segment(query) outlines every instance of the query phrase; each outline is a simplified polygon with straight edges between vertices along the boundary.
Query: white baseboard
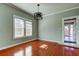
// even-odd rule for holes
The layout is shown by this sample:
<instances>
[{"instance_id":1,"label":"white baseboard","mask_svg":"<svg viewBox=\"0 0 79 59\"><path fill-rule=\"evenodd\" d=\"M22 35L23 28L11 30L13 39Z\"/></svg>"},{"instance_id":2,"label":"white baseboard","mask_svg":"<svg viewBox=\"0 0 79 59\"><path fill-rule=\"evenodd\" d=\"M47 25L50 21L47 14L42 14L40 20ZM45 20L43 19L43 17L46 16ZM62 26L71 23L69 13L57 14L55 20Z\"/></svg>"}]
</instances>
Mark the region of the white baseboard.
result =
<instances>
[{"instance_id":1,"label":"white baseboard","mask_svg":"<svg viewBox=\"0 0 79 59\"><path fill-rule=\"evenodd\" d=\"M61 45L65 45L75 47L79 48L79 45L72 45L74 46L65 44L63 42L51 40L43 39L36 39L38 38L26 41L19 43L7 46L0 48L0 50L3 50L9 48L22 44L32 41L37 40L45 40L46 41L55 42Z\"/></svg>"},{"instance_id":2,"label":"white baseboard","mask_svg":"<svg viewBox=\"0 0 79 59\"><path fill-rule=\"evenodd\" d=\"M8 45L10 46L1 47L0 50L3 50L9 48L22 44L32 41L36 40L38 39L34 39L30 40L22 42L16 44Z\"/></svg>"},{"instance_id":3,"label":"white baseboard","mask_svg":"<svg viewBox=\"0 0 79 59\"><path fill-rule=\"evenodd\" d=\"M63 43L63 42L51 40L45 39L39 39L41 40L50 41L51 42L55 42L61 45L64 45L74 47L79 48L79 45L78 44L72 45Z\"/></svg>"},{"instance_id":4,"label":"white baseboard","mask_svg":"<svg viewBox=\"0 0 79 59\"><path fill-rule=\"evenodd\" d=\"M59 44L63 44L63 42L53 40L43 39L39 39L41 40L50 41L51 42L55 42Z\"/></svg>"}]
</instances>

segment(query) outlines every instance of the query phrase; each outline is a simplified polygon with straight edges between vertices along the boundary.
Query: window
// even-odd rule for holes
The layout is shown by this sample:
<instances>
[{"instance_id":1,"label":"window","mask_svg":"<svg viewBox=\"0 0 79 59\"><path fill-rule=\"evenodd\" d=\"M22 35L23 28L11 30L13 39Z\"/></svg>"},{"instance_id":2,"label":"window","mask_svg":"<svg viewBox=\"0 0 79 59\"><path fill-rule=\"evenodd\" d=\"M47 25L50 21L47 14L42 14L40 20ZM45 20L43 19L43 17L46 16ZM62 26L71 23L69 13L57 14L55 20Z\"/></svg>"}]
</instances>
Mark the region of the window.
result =
<instances>
[{"instance_id":1,"label":"window","mask_svg":"<svg viewBox=\"0 0 79 59\"><path fill-rule=\"evenodd\" d=\"M16 38L27 37L32 36L32 22L30 21L25 21L25 19L17 16L14 16L13 21L14 19L14 24L13 22L14 26L14 38Z\"/></svg>"},{"instance_id":2,"label":"window","mask_svg":"<svg viewBox=\"0 0 79 59\"><path fill-rule=\"evenodd\" d=\"M14 38L17 38L25 36L24 35L24 20L23 19L18 17L14 17Z\"/></svg>"},{"instance_id":3,"label":"window","mask_svg":"<svg viewBox=\"0 0 79 59\"><path fill-rule=\"evenodd\" d=\"M26 36L32 36L32 22L28 21L26 21Z\"/></svg>"}]
</instances>

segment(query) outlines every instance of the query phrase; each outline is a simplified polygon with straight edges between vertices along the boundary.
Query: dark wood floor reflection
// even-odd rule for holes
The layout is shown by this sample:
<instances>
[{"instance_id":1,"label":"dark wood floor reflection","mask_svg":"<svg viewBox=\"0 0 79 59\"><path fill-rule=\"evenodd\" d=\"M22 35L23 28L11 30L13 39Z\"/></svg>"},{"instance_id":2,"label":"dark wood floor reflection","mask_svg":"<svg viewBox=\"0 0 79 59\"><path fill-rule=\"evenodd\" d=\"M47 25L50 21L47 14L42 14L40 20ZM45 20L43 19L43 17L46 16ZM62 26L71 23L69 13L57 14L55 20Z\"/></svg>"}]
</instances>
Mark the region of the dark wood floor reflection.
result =
<instances>
[{"instance_id":1,"label":"dark wood floor reflection","mask_svg":"<svg viewBox=\"0 0 79 59\"><path fill-rule=\"evenodd\" d=\"M36 41L34 41L23 44L10 48L0 51L0 56L79 56L79 49L77 48L70 47L57 44L58 43L54 43L45 41L34 40Z\"/></svg>"}]
</instances>

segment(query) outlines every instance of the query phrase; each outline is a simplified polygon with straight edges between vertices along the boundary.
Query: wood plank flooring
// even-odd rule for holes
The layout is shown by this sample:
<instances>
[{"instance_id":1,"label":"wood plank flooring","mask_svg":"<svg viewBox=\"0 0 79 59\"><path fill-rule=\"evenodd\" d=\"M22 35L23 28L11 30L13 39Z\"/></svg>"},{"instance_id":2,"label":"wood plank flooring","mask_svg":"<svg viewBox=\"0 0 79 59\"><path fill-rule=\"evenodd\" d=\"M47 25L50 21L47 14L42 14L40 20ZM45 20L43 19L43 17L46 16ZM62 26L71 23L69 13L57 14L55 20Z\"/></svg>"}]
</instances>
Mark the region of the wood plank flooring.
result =
<instances>
[{"instance_id":1,"label":"wood plank flooring","mask_svg":"<svg viewBox=\"0 0 79 59\"><path fill-rule=\"evenodd\" d=\"M37 40L23 44L10 48L3 50L0 51L0 56L79 56L79 48L76 48L62 45L57 44L57 43L45 41L40 40Z\"/></svg>"}]
</instances>

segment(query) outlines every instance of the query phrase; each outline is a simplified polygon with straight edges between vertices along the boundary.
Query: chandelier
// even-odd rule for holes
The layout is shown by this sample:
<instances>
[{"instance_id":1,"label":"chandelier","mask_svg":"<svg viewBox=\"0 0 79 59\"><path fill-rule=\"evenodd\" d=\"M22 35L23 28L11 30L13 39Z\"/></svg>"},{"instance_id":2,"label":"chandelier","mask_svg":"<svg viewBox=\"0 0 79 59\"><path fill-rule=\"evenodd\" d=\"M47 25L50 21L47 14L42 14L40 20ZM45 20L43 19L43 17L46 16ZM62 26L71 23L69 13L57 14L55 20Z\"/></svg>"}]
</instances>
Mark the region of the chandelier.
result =
<instances>
[{"instance_id":1,"label":"chandelier","mask_svg":"<svg viewBox=\"0 0 79 59\"><path fill-rule=\"evenodd\" d=\"M38 8L38 12L35 12L34 15L34 19L39 20L43 19L43 15L40 11L39 13L39 8L40 4L37 4Z\"/></svg>"}]
</instances>

